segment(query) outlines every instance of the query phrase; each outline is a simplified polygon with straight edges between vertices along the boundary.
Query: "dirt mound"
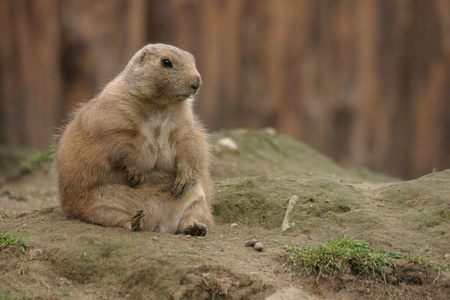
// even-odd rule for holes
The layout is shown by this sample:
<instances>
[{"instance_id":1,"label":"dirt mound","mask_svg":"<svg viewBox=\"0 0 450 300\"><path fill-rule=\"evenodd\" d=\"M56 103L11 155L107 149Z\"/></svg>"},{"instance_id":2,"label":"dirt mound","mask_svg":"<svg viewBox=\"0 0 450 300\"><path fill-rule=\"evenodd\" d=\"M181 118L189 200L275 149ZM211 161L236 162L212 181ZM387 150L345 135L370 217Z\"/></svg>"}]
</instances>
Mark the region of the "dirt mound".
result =
<instances>
[{"instance_id":1,"label":"dirt mound","mask_svg":"<svg viewBox=\"0 0 450 300\"><path fill-rule=\"evenodd\" d=\"M296 140L288 136L278 134L272 129L269 128L265 130L250 130L246 129L234 130L225 130L218 132L211 136L211 148L215 157L213 163L213 176L218 179L223 178L250 176L292 174L298 174L302 172L310 172L327 174L357 181L380 182L392 181L396 179L380 174L376 173L366 168L362 167L352 170L345 170L341 168L330 158L316 151L307 145Z\"/></svg>"},{"instance_id":2,"label":"dirt mound","mask_svg":"<svg viewBox=\"0 0 450 300\"><path fill-rule=\"evenodd\" d=\"M181 235L166 235L148 232L132 232L117 228L107 228L63 218L58 207L56 191L51 182L48 168L42 168L0 187L0 230L19 235L28 244L25 252L0 252L0 298L87 299L263 299L273 294L273 299L301 295L305 299L386 299L390 297L404 299L447 299L449 294L449 271L440 271L417 264L398 261L394 270L386 271L388 284L372 276L360 277L351 273L315 281L313 277L296 276L289 267L282 267L288 256L284 246L318 245L332 238L348 237L368 241L372 246L399 252L418 254L444 265L448 264L450 217L450 170L431 174L412 181L400 181L362 169L350 171L339 168L333 161L299 142L268 130L256 131L238 130L221 132L212 136L211 143L214 156L214 214L218 225L204 237L193 237ZM290 230L282 233L280 229L291 195L298 195L298 200L289 216ZM244 244L252 238L264 243L264 251L258 252Z\"/></svg>"},{"instance_id":3,"label":"dirt mound","mask_svg":"<svg viewBox=\"0 0 450 300\"><path fill-rule=\"evenodd\" d=\"M152 299L209 299L213 296L229 299L260 299L273 292L273 288L258 275L256 263L246 267L254 270L253 274L246 273L241 263L232 268L234 257L225 257L231 249L226 246L230 241L224 235L231 235L226 225L225 230L215 231L208 237L192 237L181 235L163 235L147 232L137 233L115 228L107 228L76 221L69 221L61 217L59 209L53 208L22 215L17 218L7 218L1 223L1 229L20 234L28 245L26 253L12 256L5 254L0 261L3 272L1 275L4 288L1 292L20 297L31 298L40 296L69 294L75 298L96 298L100 296L109 298ZM241 243L234 243L234 248L246 250Z\"/></svg>"},{"instance_id":4,"label":"dirt mound","mask_svg":"<svg viewBox=\"0 0 450 300\"><path fill-rule=\"evenodd\" d=\"M216 182L214 210L217 221L227 223L237 222L252 226L260 226L267 229L280 228L291 195L298 195L299 199L288 219L294 224L291 234L296 235L306 234L318 242L322 242L332 237L350 236L367 241L376 246L388 246L395 250L406 252L411 251L417 253L426 248L431 258L442 261L450 246L449 232L450 228L450 170L432 174L406 182L385 183L381 184L355 183L333 176L317 173L305 173L293 175L258 176L243 178L234 178Z\"/></svg>"}]
</instances>

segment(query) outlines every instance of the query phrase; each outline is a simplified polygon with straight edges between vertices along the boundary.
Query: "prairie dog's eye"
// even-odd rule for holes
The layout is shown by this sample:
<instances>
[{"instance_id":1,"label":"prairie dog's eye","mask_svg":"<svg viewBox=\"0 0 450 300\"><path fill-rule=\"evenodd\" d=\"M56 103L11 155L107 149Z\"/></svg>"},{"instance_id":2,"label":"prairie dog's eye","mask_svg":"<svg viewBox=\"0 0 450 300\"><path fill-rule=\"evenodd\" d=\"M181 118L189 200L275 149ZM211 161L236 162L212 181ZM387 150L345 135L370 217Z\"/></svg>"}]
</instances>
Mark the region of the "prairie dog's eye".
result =
<instances>
[{"instance_id":1,"label":"prairie dog's eye","mask_svg":"<svg viewBox=\"0 0 450 300\"><path fill-rule=\"evenodd\" d=\"M170 60L168 59L162 59L161 62L163 67L168 68L172 68L173 66Z\"/></svg>"}]
</instances>

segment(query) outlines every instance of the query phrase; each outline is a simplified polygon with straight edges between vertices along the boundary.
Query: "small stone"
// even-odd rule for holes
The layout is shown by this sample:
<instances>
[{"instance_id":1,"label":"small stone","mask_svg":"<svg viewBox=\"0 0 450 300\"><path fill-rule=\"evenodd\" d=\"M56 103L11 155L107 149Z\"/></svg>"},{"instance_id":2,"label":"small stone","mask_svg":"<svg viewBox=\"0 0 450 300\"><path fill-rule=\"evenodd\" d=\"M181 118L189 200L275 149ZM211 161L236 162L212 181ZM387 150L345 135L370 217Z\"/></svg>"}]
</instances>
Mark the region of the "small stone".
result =
<instances>
[{"instance_id":1,"label":"small stone","mask_svg":"<svg viewBox=\"0 0 450 300\"><path fill-rule=\"evenodd\" d=\"M450 258L450 254L448 253L447 252L444 256L445 260L446 259Z\"/></svg>"},{"instance_id":2,"label":"small stone","mask_svg":"<svg viewBox=\"0 0 450 300\"><path fill-rule=\"evenodd\" d=\"M239 225L237 223L233 223L229 226L231 227L234 228L232 227L236 227Z\"/></svg>"},{"instance_id":3,"label":"small stone","mask_svg":"<svg viewBox=\"0 0 450 300\"><path fill-rule=\"evenodd\" d=\"M259 242L257 242L254 246L254 247L256 251L261 252L263 251L264 247L263 243Z\"/></svg>"},{"instance_id":4,"label":"small stone","mask_svg":"<svg viewBox=\"0 0 450 300\"><path fill-rule=\"evenodd\" d=\"M250 240L246 242L245 247L254 247L255 245L258 241L256 240Z\"/></svg>"},{"instance_id":5,"label":"small stone","mask_svg":"<svg viewBox=\"0 0 450 300\"><path fill-rule=\"evenodd\" d=\"M310 204L309 207L312 208L313 206L314 205Z\"/></svg>"},{"instance_id":6,"label":"small stone","mask_svg":"<svg viewBox=\"0 0 450 300\"><path fill-rule=\"evenodd\" d=\"M30 252L30 256L32 259L37 256L40 255L44 254L43 253L43 250L41 249L32 249Z\"/></svg>"},{"instance_id":7,"label":"small stone","mask_svg":"<svg viewBox=\"0 0 450 300\"><path fill-rule=\"evenodd\" d=\"M275 129L271 127L266 127L265 130L266 132L272 135L275 135L277 133L276 129Z\"/></svg>"},{"instance_id":8,"label":"small stone","mask_svg":"<svg viewBox=\"0 0 450 300\"><path fill-rule=\"evenodd\" d=\"M151 238L156 241L158 240L158 237L154 236Z\"/></svg>"},{"instance_id":9,"label":"small stone","mask_svg":"<svg viewBox=\"0 0 450 300\"><path fill-rule=\"evenodd\" d=\"M330 199L328 199L324 200L328 203L330 202Z\"/></svg>"},{"instance_id":10,"label":"small stone","mask_svg":"<svg viewBox=\"0 0 450 300\"><path fill-rule=\"evenodd\" d=\"M328 214L326 212L322 212L320 213L319 214L319 218L325 219L323 218L328 218Z\"/></svg>"},{"instance_id":11,"label":"small stone","mask_svg":"<svg viewBox=\"0 0 450 300\"><path fill-rule=\"evenodd\" d=\"M234 140L228 137L218 140L215 147L216 153L221 153L225 151L237 152L238 150L238 146Z\"/></svg>"},{"instance_id":12,"label":"small stone","mask_svg":"<svg viewBox=\"0 0 450 300\"><path fill-rule=\"evenodd\" d=\"M275 293L269 297L265 299L270 300L275 300L286 299L284 300L293 299L311 300L316 299L316 298L307 294L302 290L295 288L290 287L288 288L283 288L279 290Z\"/></svg>"}]
</instances>

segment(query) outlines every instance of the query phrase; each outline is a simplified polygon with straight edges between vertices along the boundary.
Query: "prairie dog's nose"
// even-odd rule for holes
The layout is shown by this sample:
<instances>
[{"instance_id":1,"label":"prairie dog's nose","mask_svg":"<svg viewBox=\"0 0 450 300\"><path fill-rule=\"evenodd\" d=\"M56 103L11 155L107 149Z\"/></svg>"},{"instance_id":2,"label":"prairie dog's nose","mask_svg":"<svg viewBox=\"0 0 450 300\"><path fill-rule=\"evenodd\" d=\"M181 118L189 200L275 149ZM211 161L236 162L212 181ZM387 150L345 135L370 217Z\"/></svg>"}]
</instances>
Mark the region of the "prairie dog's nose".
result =
<instances>
[{"instance_id":1,"label":"prairie dog's nose","mask_svg":"<svg viewBox=\"0 0 450 300\"><path fill-rule=\"evenodd\" d=\"M194 91L196 91L201 87L202 83L201 77L200 75L196 75L191 83L191 86Z\"/></svg>"}]
</instances>

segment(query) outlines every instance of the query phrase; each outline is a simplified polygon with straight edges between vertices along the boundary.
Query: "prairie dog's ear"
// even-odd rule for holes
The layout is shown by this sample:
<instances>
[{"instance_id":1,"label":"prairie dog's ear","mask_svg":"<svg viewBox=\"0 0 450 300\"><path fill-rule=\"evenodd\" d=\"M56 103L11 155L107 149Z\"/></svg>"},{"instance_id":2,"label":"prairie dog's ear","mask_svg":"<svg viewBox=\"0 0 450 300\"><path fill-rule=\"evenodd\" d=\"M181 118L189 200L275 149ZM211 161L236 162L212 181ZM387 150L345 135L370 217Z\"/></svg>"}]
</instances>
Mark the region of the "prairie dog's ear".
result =
<instances>
[{"instance_id":1,"label":"prairie dog's ear","mask_svg":"<svg viewBox=\"0 0 450 300\"><path fill-rule=\"evenodd\" d=\"M138 59L138 63L142 65L146 60L147 58L148 60L148 54L149 54L145 49L140 55Z\"/></svg>"}]
</instances>

